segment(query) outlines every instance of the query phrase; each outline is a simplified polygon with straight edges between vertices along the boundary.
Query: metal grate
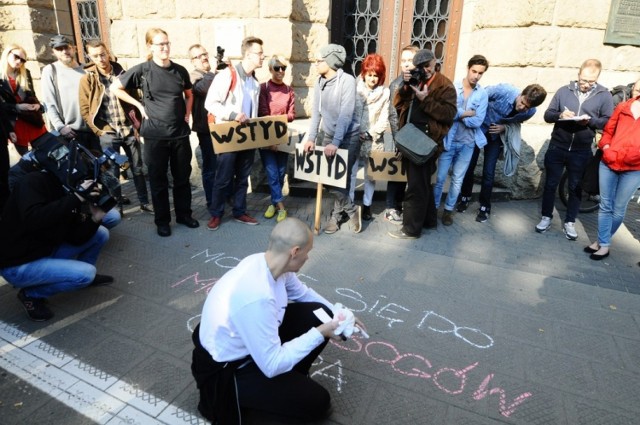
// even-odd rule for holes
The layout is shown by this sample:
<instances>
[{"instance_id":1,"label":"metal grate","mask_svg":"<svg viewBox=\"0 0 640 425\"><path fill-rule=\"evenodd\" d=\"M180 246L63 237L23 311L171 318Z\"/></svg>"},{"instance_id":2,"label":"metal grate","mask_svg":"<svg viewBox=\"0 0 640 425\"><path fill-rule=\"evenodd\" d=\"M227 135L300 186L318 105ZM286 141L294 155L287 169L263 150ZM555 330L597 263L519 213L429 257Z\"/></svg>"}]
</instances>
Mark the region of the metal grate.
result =
<instances>
[{"instance_id":1,"label":"metal grate","mask_svg":"<svg viewBox=\"0 0 640 425\"><path fill-rule=\"evenodd\" d=\"M347 63L344 70L353 71L354 75L359 75L362 61L369 53L375 53L378 47L378 43L380 20L380 0L353 0L344 2L344 26L343 45L347 53Z\"/></svg>"},{"instance_id":2,"label":"metal grate","mask_svg":"<svg viewBox=\"0 0 640 425\"><path fill-rule=\"evenodd\" d=\"M445 55L445 49L450 9L450 0L416 0L414 7L413 25L411 39L411 44L427 49L432 50L439 64L442 65Z\"/></svg>"},{"instance_id":3,"label":"metal grate","mask_svg":"<svg viewBox=\"0 0 640 425\"><path fill-rule=\"evenodd\" d=\"M80 26L80 36L83 48L86 58L86 42L90 40L102 39L100 28L100 18L98 8L98 0L78 0L77 3L78 18Z\"/></svg>"}]
</instances>

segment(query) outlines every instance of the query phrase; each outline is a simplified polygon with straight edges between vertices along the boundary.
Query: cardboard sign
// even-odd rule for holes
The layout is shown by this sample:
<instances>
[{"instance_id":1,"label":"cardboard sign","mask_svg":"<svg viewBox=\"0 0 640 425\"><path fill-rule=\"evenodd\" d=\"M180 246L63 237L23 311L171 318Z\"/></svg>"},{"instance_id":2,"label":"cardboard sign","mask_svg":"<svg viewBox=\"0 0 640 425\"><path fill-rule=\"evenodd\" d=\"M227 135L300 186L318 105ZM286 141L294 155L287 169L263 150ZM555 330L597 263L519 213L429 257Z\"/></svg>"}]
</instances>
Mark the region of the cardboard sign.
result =
<instances>
[{"instance_id":1,"label":"cardboard sign","mask_svg":"<svg viewBox=\"0 0 640 425\"><path fill-rule=\"evenodd\" d=\"M296 145L303 142L306 132L300 132L299 130L289 127L288 132L288 139L287 143L279 144L278 147L278 151L285 152L289 153L293 155L296 149Z\"/></svg>"},{"instance_id":2,"label":"cardboard sign","mask_svg":"<svg viewBox=\"0 0 640 425\"><path fill-rule=\"evenodd\" d=\"M396 157L396 153L390 152L372 151L367 161L367 174L374 180L407 182L406 171L402 165L402 161Z\"/></svg>"},{"instance_id":3,"label":"cardboard sign","mask_svg":"<svg viewBox=\"0 0 640 425\"><path fill-rule=\"evenodd\" d=\"M347 169L348 159L348 151L345 149L338 149L336 155L331 158L327 158L324 154L324 147L315 146L315 151L308 153L303 151L304 145L301 143L296 145L295 158L295 168L294 177L298 179L312 182L321 183L340 188L346 188L347 180L350 174Z\"/></svg>"},{"instance_id":4,"label":"cardboard sign","mask_svg":"<svg viewBox=\"0 0 640 425\"><path fill-rule=\"evenodd\" d=\"M251 119L243 124L234 121L224 122L217 124L210 124L209 128L212 136L214 150L216 154L230 152L252 149L280 144L285 144L289 141L286 115L268 116Z\"/></svg>"}]
</instances>

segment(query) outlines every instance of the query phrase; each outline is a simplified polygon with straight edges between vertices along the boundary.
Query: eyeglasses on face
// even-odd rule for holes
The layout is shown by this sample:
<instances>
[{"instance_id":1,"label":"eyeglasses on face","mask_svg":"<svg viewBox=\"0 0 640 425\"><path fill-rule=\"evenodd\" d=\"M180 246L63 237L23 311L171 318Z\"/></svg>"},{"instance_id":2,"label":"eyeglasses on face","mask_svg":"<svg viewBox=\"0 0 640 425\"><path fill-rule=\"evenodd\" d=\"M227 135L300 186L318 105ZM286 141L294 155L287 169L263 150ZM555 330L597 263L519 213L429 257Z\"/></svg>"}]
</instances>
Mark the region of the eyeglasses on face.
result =
<instances>
[{"instance_id":1,"label":"eyeglasses on face","mask_svg":"<svg viewBox=\"0 0 640 425\"><path fill-rule=\"evenodd\" d=\"M198 59L202 60L206 58L209 58L209 54L206 52L192 57L193 60Z\"/></svg>"},{"instance_id":2,"label":"eyeglasses on face","mask_svg":"<svg viewBox=\"0 0 640 425\"><path fill-rule=\"evenodd\" d=\"M286 71L287 67L288 66L275 66L274 65L273 70L277 72L282 72Z\"/></svg>"},{"instance_id":3,"label":"eyeglasses on face","mask_svg":"<svg viewBox=\"0 0 640 425\"><path fill-rule=\"evenodd\" d=\"M592 80L592 81L584 79L582 79L582 78L578 80L579 84L592 86L596 84L597 82L597 80Z\"/></svg>"},{"instance_id":4,"label":"eyeglasses on face","mask_svg":"<svg viewBox=\"0 0 640 425\"><path fill-rule=\"evenodd\" d=\"M170 42L164 42L160 43L152 43L152 45L162 48L168 48L172 45L171 44Z\"/></svg>"},{"instance_id":5,"label":"eyeglasses on face","mask_svg":"<svg viewBox=\"0 0 640 425\"><path fill-rule=\"evenodd\" d=\"M14 60L16 60L22 63L26 63L27 60L16 54L12 52L9 53L13 56Z\"/></svg>"},{"instance_id":6,"label":"eyeglasses on face","mask_svg":"<svg viewBox=\"0 0 640 425\"><path fill-rule=\"evenodd\" d=\"M252 54L256 55L260 58L264 58L264 52L249 52Z\"/></svg>"}]
</instances>

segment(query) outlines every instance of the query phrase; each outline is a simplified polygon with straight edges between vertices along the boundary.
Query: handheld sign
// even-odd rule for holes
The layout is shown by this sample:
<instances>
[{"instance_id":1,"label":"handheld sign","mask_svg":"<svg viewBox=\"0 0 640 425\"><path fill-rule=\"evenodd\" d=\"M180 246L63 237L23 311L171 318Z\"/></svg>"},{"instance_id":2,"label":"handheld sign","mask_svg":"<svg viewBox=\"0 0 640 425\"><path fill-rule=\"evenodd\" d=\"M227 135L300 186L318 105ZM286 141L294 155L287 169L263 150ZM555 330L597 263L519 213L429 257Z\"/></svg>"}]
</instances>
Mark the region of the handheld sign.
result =
<instances>
[{"instance_id":1,"label":"handheld sign","mask_svg":"<svg viewBox=\"0 0 640 425\"><path fill-rule=\"evenodd\" d=\"M295 160L295 168L294 177L301 180L326 184L332 186L342 188L346 188L349 173L347 169L348 151L345 149L338 149L336 155L331 158L327 158L324 154L324 148L316 146L314 151L309 153L303 151L305 145L301 143L296 145Z\"/></svg>"},{"instance_id":2,"label":"handheld sign","mask_svg":"<svg viewBox=\"0 0 640 425\"><path fill-rule=\"evenodd\" d=\"M280 144L285 144L289 141L286 115L280 115L278 116L268 116L250 119L245 123L241 124L234 121L223 122L218 124L211 123L209 127L212 137L214 150L215 154L252 149Z\"/></svg>"},{"instance_id":3,"label":"handheld sign","mask_svg":"<svg viewBox=\"0 0 640 425\"><path fill-rule=\"evenodd\" d=\"M406 171L402 165L402 161L396 157L396 153L390 152L372 151L367 161L367 174L373 180L407 182Z\"/></svg>"}]
</instances>

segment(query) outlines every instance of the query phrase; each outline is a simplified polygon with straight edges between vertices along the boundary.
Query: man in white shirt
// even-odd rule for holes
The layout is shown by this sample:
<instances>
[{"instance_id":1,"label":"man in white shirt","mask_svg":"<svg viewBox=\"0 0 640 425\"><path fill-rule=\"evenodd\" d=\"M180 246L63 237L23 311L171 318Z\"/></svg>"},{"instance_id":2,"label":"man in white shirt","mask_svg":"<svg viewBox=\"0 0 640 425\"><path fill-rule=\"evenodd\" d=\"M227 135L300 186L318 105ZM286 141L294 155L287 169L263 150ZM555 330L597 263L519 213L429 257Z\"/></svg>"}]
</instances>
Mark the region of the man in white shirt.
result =
<instances>
[{"instance_id":1,"label":"man in white shirt","mask_svg":"<svg viewBox=\"0 0 640 425\"><path fill-rule=\"evenodd\" d=\"M330 406L329 392L309 377L309 370L313 362L327 344L329 338L334 336L341 316L323 324L312 312L320 307L332 317L332 304L300 281L296 274L305 263L313 246L313 236L309 226L296 218L287 218L276 225L271 234L267 251L246 257L232 270L226 273L210 291L204 305L200 323L193 333L194 348L192 370L200 392L199 412L210 421L222 423L239 423L241 409L248 409L299 421L316 421L326 416ZM359 319L354 319L358 326L363 326Z\"/></svg>"}]
</instances>

